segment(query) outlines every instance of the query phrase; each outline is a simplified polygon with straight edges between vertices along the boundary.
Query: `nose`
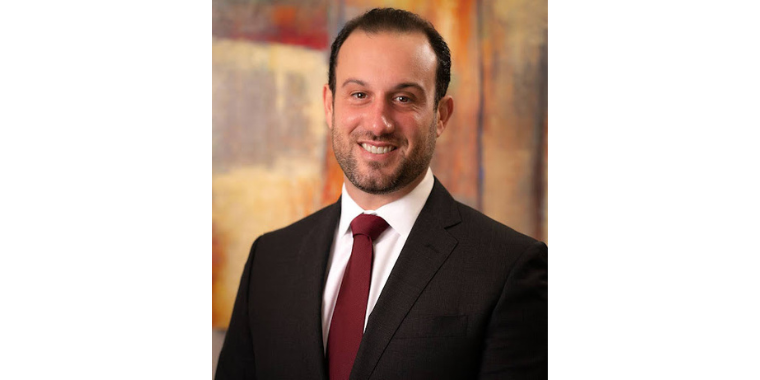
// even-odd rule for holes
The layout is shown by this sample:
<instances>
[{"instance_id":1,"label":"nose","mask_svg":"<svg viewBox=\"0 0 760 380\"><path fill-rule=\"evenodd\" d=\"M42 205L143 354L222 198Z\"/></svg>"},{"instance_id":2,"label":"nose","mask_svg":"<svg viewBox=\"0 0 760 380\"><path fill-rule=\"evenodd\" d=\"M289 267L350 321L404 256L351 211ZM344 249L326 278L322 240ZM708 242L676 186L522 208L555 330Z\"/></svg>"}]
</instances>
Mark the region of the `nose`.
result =
<instances>
[{"instance_id":1,"label":"nose","mask_svg":"<svg viewBox=\"0 0 760 380\"><path fill-rule=\"evenodd\" d=\"M368 128L376 136L381 136L387 134L393 133L395 127L393 122L391 105L389 101L381 98L374 103L370 111L371 111Z\"/></svg>"}]
</instances>

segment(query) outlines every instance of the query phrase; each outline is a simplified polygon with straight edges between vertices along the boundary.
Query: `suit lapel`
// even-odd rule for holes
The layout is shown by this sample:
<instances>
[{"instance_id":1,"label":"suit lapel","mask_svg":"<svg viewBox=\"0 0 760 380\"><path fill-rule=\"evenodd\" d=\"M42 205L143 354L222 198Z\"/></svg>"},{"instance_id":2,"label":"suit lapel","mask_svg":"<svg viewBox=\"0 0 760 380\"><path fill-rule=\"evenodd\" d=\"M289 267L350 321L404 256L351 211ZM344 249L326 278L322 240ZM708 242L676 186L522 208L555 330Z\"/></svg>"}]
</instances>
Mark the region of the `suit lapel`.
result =
<instances>
[{"instance_id":1,"label":"suit lapel","mask_svg":"<svg viewBox=\"0 0 760 380\"><path fill-rule=\"evenodd\" d=\"M393 269L368 320L367 327L360 346L350 378L355 380L368 379L395 332L414 304L419 296L458 243L445 229L460 222L458 210L452 197L436 178L432 192L416 221Z\"/></svg>"},{"instance_id":2,"label":"suit lapel","mask_svg":"<svg viewBox=\"0 0 760 380\"><path fill-rule=\"evenodd\" d=\"M300 342L294 342L294 354L299 356L298 365L305 369L303 373L311 374L310 379L316 373L319 379L327 379L327 371L325 363L321 321L322 317L321 308L326 269L335 229L340 217L340 199L336 203L326 208L325 213L312 223L314 227L304 238L296 259L295 275L302 280L297 282L303 284L301 302L292 306L296 315L302 316L302 331L299 332Z\"/></svg>"}]
</instances>

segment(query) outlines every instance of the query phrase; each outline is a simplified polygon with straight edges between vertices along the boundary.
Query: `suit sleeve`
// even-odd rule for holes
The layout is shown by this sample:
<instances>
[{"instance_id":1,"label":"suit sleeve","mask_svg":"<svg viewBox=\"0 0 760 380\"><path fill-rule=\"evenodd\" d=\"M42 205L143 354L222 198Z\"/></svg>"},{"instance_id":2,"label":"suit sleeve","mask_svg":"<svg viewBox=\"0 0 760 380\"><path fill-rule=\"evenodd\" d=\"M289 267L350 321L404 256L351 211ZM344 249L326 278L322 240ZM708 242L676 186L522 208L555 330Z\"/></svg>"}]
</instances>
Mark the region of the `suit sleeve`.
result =
<instances>
[{"instance_id":1,"label":"suit sleeve","mask_svg":"<svg viewBox=\"0 0 760 380\"><path fill-rule=\"evenodd\" d=\"M507 278L500 298L493 312L486 334L479 379L548 379L548 310L547 293L548 277L547 246L543 243L537 242L524 252L515 264Z\"/></svg>"},{"instance_id":2,"label":"suit sleeve","mask_svg":"<svg viewBox=\"0 0 760 380\"><path fill-rule=\"evenodd\" d=\"M217 364L215 379L219 380L256 379L253 344L249 321L249 293L251 270L255 251L259 238L253 244L242 275L229 325Z\"/></svg>"}]
</instances>

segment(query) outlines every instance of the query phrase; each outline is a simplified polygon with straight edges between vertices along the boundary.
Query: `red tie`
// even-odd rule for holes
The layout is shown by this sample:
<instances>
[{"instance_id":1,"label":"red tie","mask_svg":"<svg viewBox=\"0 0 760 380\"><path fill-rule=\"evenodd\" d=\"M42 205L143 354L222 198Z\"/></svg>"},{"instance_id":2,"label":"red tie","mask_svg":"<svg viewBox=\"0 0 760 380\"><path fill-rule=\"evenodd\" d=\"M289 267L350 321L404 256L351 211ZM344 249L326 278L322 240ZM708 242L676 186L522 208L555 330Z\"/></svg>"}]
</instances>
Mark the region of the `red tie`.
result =
<instances>
[{"instance_id":1,"label":"red tie","mask_svg":"<svg viewBox=\"0 0 760 380\"><path fill-rule=\"evenodd\" d=\"M388 226L387 222L378 216L366 214L361 214L350 223L354 239L351 255L344 274L333 314L328 337L328 352L329 376L330 380L348 380L362 338L367 307L371 276L373 248L373 242Z\"/></svg>"}]
</instances>

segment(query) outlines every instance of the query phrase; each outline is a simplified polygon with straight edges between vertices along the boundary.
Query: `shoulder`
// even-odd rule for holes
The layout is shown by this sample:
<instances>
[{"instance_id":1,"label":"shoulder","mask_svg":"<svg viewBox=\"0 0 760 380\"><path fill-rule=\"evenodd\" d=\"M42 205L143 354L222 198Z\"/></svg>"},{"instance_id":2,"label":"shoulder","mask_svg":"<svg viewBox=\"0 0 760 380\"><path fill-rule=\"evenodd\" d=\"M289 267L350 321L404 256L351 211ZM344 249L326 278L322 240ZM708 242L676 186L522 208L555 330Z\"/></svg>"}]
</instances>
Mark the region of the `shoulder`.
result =
<instances>
[{"instance_id":1,"label":"shoulder","mask_svg":"<svg viewBox=\"0 0 760 380\"><path fill-rule=\"evenodd\" d=\"M455 201L460 217L460 223L448 228L447 232L457 240L457 248L463 264L480 273L491 273L502 282L517 268L526 266L544 271L547 263L548 247L543 243L485 215L479 211L459 202Z\"/></svg>"},{"instance_id":2,"label":"shoulder","mask_svg":"<svg viewBox=\"0 0 760 380\"><path fill-rule=\"evenodd\" d=\"M545 244L500 222L495 220L479 211L454 199L441 183L436 179L433 191L423 212L427 212L426 220L440 225L461 244L474 250L501 251L507 250L512 254L518 254L530 248L535 247L546 249Z\"/></svg>"},{"instance_id":3,"label":"shoulder","mask_svg":"<svg viewBox=\"0 0 760 380\"><path fill-rule=\"evenodd\" d=\"M491 284L494 289L501 289L516 281L520 282L526 279L540 283L545 289L548 265L548 248L545 243L519 232L508 226L495 220L464 204L456 202L461 218L461 222L447 229L448 233L452 235L457 241L456 255L454 261L468 273L478 273L478 281Z\"/></svg>"},{"instance_id":4,"label":"shoulder","mask_svg":"<svg viewBox=\"0 0 760 380\"><path fill-rule=\"evenodd\" d=\"M462 203L455 201L461 217L461 223L457 225L461 233L471 236L478 236L480 240L489 241L496 241L518 247L527 247L543 243L508 226L500 222L495 220L475 209Z\"/></svg>"},{"instance_id":5,"label":"shoulder","mask_svg":"<svg viewBox=\"0 0 760 380\"><path fill-rule=\"evenodd\" d=\"M317 228L324 230L331 227L334 228L340 216L340 202L336 202L321 209L287 226L262 234L255 242L260 245L278 245L285 246L301 242L305 236L312 234Z\"/></svg>"}]
</instances>

